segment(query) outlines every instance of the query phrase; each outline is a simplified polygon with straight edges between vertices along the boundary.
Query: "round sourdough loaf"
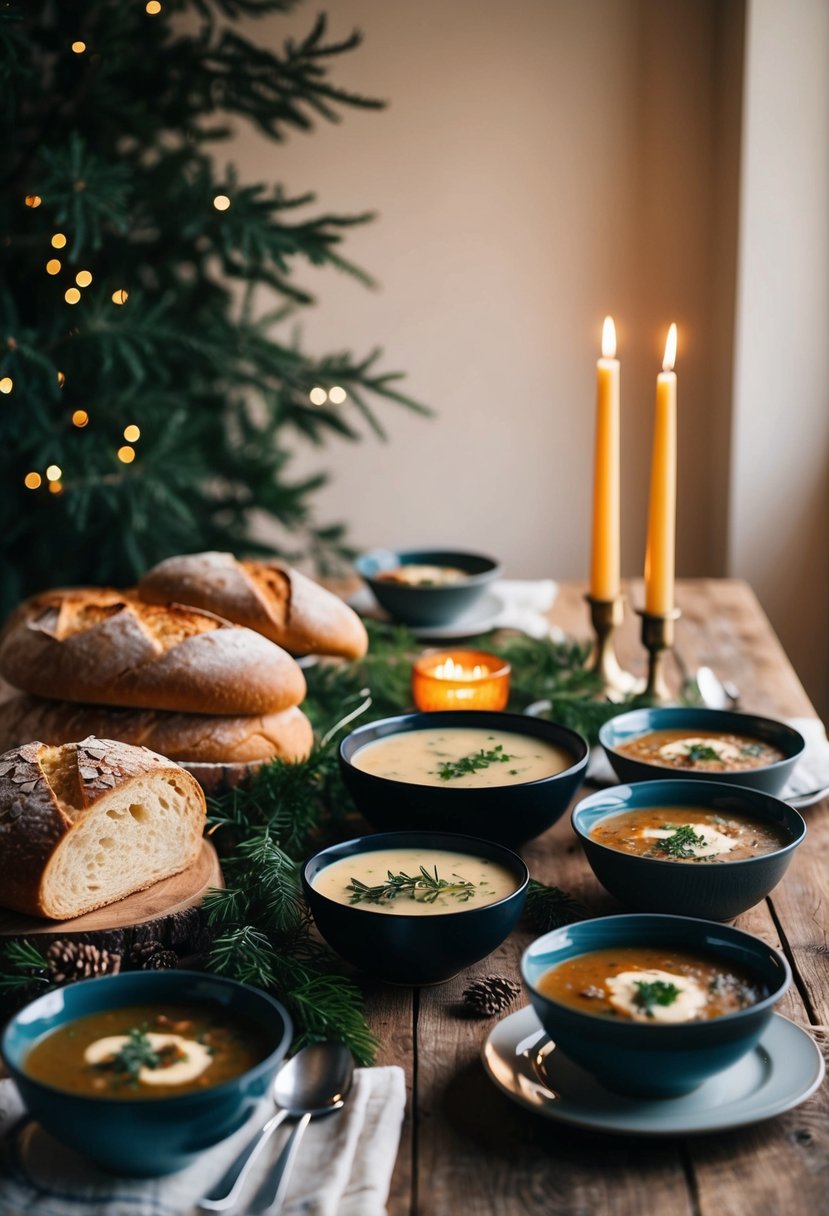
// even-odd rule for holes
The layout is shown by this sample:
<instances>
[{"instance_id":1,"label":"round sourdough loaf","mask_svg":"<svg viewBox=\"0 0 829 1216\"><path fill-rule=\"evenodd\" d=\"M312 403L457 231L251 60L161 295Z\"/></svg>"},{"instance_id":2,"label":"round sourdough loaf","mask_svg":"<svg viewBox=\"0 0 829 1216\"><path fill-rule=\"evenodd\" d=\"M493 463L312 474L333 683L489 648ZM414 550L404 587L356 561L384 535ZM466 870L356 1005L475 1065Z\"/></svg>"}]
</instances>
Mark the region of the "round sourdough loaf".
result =
<instances>
[{"instance_id":1,"label":"round sourdough loaf","mask_svg":"<svg viewBox=\"0 0 829 1216\"><path fill-rule=\"evenodd\" d=\"M163 756L111 740L90 738L57 748L36 741L0 755L0 901L4 906L28 914L64 921L116 901L187 868L198 856L205 820L205 797L196 779Z\"/></svg>"},{"instance_id":2,"label":"round sourdough loaf","mask_svg":"<svg viewBox=\"0 0 829 1216\"><path fill-rule=\"evenodd\" d=\"M311 724L298 706L272 714L245 716L190 714L148 709L128 709L49 700L18 694L0 706L0 752L37 738L50 745L59 745L94 735L148 748L180 763L226 764L266 762L276 758L292 762L305 758L311 750L313 739Z\"/></svg>"},{"instance_id":3,"label":"round sourdough loaf","mask_svg":"<svg viewBox=\"0 0 829 1216\"><path fill-rule=\"evenodd\" d=\"M141 598L154 603L176 602L195 606L252 629L295 654L317 653L355 659L365 654L368 643L366 631L359 617L338 597L289 566L274 559L264 561L238 560L230 553L204 552L166 559L146 573L136 588Z\"/></svg>"},{"instance_id":4,"label":"round sourdough loaf","mask_svg":"<svg viewBox=\"0 0 829 1216\"><path fill-rule=\"evenodd\" d=\"M81 589L46 593L33 597L14 612L0 637L0 674L17 688L45 697L120 706L173 710L206 714L259 714L276 712L302 702L306 689L303 673L291 655L255 632L229 623L214 615L177 604L162 606L147 604L110 589Z\"/></svg>"}]
</instances>

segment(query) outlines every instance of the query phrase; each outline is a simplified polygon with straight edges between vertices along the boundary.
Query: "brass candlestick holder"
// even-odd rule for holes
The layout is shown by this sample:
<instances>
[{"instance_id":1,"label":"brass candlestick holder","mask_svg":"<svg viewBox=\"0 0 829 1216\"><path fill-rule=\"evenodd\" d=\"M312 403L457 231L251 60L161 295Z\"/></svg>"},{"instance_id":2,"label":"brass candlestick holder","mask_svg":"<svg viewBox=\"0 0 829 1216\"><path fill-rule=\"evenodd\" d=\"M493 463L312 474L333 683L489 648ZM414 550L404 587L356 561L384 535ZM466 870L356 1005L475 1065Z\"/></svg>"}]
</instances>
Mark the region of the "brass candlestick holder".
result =
<instances>
[{"instance_id":1,"label":"brass candlestick holder","mask_svg":"<svg viewBox=\"0 0 829 1216\"><path fill-rule=\"evenodd\" d=\"M642 619L641 639L649 657L647 681L642 696L655 704L668 704L676 699L669 689L665 679L663 659L666 651L674 647L675 623L682 613L676 608L665 614L651 614L643 610L637 610Z\"/></svg>"},{"instance_id":2,"label":"brass candlestick holder","mask_svg":"<svg viewBox=\"0 0 829 1216\"><path fill-rule=\"evenodd\" d=\"M589 669L600 676L607 698L612 701L621 700L635 690L637 683L636 677L621 667L616 654L613 637L615 629L621 625L624 614L624 599L621 594L611 600L598 600L589 595L584 596L590 607L591 620L596 636L596 640Z\"/></svg>"}]
</instances>

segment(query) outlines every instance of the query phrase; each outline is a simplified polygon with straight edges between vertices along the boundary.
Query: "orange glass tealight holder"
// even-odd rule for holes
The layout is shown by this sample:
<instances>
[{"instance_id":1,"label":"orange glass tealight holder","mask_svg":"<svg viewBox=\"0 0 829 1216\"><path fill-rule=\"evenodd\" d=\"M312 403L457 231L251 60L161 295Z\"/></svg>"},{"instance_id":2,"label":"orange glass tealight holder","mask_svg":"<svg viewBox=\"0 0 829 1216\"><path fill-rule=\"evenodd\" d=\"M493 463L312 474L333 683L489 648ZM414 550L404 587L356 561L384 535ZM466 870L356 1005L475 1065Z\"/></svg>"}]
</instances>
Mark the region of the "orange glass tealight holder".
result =
<instances>
[{"instance_id":1,"label":"orange glass tealight holder","mask_svg":"<svg viewBox=\"0 0 829 1216\"><path fill-rule=\"evenodd\" d=\"M427 654L415 661L412 670L412 688L415 705L419 710L427 712L442 710L503 710L508 703L511 669L509 663L497 656L474 650L453 650Z\"/></svg>"}]
</instances>

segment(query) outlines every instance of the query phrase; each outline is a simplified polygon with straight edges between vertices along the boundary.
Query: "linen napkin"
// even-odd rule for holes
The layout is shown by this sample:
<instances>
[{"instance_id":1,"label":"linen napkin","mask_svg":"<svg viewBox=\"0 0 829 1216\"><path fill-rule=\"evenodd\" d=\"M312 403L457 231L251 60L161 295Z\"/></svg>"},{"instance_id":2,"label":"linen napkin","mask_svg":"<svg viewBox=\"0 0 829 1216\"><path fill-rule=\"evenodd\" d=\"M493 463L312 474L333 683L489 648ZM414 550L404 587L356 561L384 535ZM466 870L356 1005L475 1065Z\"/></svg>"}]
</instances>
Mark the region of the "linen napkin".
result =
<instances>
[{"instance_id":1,"label":"linen napkin","mask_svg":"<svg viewBox=\"0 0 829 1216\"><path fill-rule=\"evenodd\" d=\"M454 619L448 627L435 629L434 637L461 637L465 628L470 635L496 628L515 629L537 639L549 637L559 640L564 636L558 626L552 626L547 616L555 601L559 585L552 579L541 580L497 580L491 584L484 596L463 615ZM362 587L349 598L349 605L361 615L381 620L389 620L388 616L378 604L368 587ZM432 636L425 627L414 631L424 637Z\"/></svg>"},{"instance_id":2,"label":"linen napkin","mask_svg":"<svg viewBox=\"0 0 829 1216\"><path fill-rule=\"evenodd\" d=\"M266 1100L240 1131L198 1157L192 1164L175 1174L156 1179L129 1179L110 1175L58 1143L38 1125L25 1119L23 1104L12 1081L0 1081L0 1216L163 1216L197 1216L196 1202L223 1176L252 1135L274 1110ZM283 1210L285 1216L384 1216L390 1181L396 1157L405 1103L405 1082L401 1067L356 1069L352 1090L342 1111L311 1121L300 1146ZM255 1213L257 1193L288 1135L290 1121L274 1135L235 1212Z\"/></svg>"}]
</instances>

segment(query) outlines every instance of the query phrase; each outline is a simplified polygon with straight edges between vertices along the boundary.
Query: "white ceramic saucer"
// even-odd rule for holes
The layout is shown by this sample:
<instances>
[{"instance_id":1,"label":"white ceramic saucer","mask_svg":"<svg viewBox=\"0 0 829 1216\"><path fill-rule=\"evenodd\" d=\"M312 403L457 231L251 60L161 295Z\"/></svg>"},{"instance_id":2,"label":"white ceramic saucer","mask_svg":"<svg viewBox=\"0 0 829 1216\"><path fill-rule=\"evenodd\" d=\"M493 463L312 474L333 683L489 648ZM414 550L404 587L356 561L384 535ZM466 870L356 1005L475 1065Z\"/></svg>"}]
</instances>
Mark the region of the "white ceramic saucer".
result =
<instances>
[{"instance_id":1,"label":"white ceramic saucer","mask_svg":"<svg viewBox=\"0 0 829 1216\"><path fill-rule=\"evenodd\" d=\"M411 633L419 639L452 640L465 638L480 633L486 632L493 627L504 608L504 602L495 592L489 591L484 594L462 615L454 618L451 623L443 626L408 626ZM349 606L362 616L387 622L393 620L378 603L368 587L363 587L348 599Z\"/></svg>"},{"instance_id":2,"label":"white ceramic saucer","mask_svg":"<svg viewBox=\"0 0 829 1216\"><path fill-rule=\"evenodd\" d=\"M669 1136L707 1133L745 1126L782 1113L806 1100L820 1085L825 1069L822 1053L807 1032L783 1016L774 1014L758 1045L741 1060L684 1097L654 1100L626 1098L605 1089L597 1080L555 1050L531 1007L525 1007L495 1025L482 1051L484 1065L494 1083L514 1101L544 1117L587 1129L628 1135Z\"/></svg>"}]
</instances>

